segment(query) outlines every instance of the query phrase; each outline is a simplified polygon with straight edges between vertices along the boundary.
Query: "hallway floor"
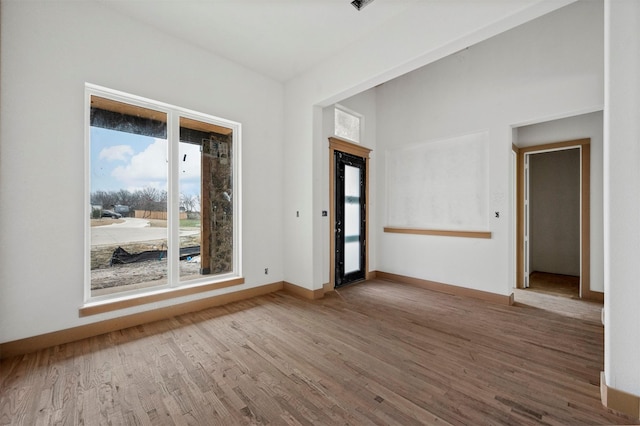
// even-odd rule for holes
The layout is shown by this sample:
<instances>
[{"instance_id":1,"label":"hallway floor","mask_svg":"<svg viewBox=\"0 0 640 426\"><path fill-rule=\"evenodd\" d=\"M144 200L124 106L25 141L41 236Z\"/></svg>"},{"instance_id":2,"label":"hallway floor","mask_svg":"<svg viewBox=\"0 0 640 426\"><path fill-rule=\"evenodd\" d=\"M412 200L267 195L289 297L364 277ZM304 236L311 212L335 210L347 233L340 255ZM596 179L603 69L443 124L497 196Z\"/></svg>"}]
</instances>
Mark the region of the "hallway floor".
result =
<instances>
[{"instance_id":1,"label":"hallway floor","mask_svg":"<svg viewBox=\"0 0 640 426\"><path fill-rule=\"evenodd\" d=\"M588 321L597 324L601 324L602 303L579 299L579 277L539 272L533 272L530 277L530 287L526 289L515 289L515 303L530 306L564 316Z\"/></svg>"},{"instance_id":2,"label":"hallway floor","mask_svg":"<svg viewBox=\"0 0 640 426\"><path fill-rule=\"evenodd\" d=\"M535 291L564 297L579 298L580 278L579 276L573 276L533 271L530 276L530 289Z\"/></svg>"}]
</instances>

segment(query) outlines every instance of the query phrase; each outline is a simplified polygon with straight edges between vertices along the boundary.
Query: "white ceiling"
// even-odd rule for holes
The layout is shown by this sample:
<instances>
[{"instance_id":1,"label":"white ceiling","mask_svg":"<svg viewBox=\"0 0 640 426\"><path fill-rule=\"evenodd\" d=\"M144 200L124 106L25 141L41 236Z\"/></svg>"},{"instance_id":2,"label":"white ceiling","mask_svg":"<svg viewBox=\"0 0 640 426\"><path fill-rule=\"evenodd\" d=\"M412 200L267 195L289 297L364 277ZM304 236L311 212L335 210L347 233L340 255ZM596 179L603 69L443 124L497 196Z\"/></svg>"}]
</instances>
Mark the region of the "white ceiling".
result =
<instances>
[{"instance_id":1,"label":"white ceiling","mask_svg":"<svg viewBox=\"0 0 640 426\"><path fill-rule=\"evenodd\" d=\"M357 41L378 28L418 0L376 0L358 12L350 3L351 0L155 0L151 1L103 0L103 3L116 10L168 33L279 81L286 81L308 69L344 46Z\"/></svg>"},{"instance_id":2,"label":"white ceiling","mask_svg":"<svg viewBox=\"0 0 640 426\"><path fill-rule=\"evenodd\" d=\"M507 5L536 3L541 0L375 0L359 12L350 4L350 0L113 0L99 0L106 6L163 31L281 82L285 82L329 58L335 53L364 42L367 38L384 31L385 25L391 25L403 16L419 15L425 17L424 22L437 22L439 16L431 16L462 9L466 6L493 8L499 8ZM480 27L491 24L479 22Z\"/></svg>"}]
</instances>

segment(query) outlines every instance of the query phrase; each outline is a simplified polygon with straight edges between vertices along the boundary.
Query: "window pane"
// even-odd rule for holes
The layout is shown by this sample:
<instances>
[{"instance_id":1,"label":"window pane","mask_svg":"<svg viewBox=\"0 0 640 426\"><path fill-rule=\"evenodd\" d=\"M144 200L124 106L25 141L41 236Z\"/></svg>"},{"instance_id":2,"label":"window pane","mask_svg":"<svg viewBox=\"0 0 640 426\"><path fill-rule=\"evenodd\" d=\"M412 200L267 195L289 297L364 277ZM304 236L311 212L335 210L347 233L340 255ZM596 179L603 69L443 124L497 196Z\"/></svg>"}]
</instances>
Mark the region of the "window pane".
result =
<instances>
[{"instance_id":1,"label":"window pane","mask_svg":"<svg viewBox=\"0 0 640 426\"><path fill-rule=\"evenodd\" d=\"M345 249L344 272L345 274L360 271L360 245L359 241L351 242L346 241L344 251Z\"/></svg>"},{"instance_id":2,"label":"window pane","mask_svg":"<svg viewBox=\"0 0 640 426\"><path fill-rule=\"evenodd\" d=\"M130 290L167 284L167 117L164 113L99 97L91 96L90 148L91 256L91 296L95 297Z\"/></svg>"},{"instance_id":3,"label":"window pane","mask_svg":"<svg viewBox=\"0 0 640 426\"><path fill-rule=\"evenodd\" d=\"M232 129L197 120L180 117L180 169L179 186L181 203L180 214L180 281L192 280L201 276L233 272L233 230Z\"/></svg>"},{"instance_id":4,"label":"window pane","mask_svg":"<svg viewBox=\"0 0 640 426\"><path fill-rule=\"evenodd\" d=\"M347 165L345 167L345 178L344 182L345 188L345 203L344 207L345 223L344 264L344 274L360 270L360 168Z\"/></svg>"},{"instance_id":5,"label":"window pane","mask_svg":"<svg viewBox=\"0 0 640 426\"><path fill-rule=\"evenodd\" d=\"M349 113L338 108L335 108L335 127L334 131L336 136L346 138L353 141L358 142L360 141L360 119L358 116Z\"/></svg>"}]
</instances>

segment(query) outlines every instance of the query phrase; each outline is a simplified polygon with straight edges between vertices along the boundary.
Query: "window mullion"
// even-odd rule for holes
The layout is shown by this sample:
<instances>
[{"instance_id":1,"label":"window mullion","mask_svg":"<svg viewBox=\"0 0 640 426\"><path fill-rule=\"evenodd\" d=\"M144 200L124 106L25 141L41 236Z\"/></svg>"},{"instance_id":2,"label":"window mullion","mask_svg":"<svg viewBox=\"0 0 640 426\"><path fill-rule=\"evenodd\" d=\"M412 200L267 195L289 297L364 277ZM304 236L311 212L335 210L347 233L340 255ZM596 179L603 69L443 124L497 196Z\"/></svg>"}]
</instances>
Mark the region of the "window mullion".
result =
<instances>
[{"instance_id":1,"label":"window mullion","mask_svg":"<svg viewBox=\"0 0 640 426\"><path fill-rule=\"evenodd\" d=\"M171 110L168 114L168 178L168 204L167 208L168 212L168 249L167 253L168 257L168 266L169 286L174 287L179 286L179 262L180 240L179 235L180 219L179 206L180 202L179 185L179 163L178 159L179 155L179 115L175 112Z\"/></svg>"}]
</instances>

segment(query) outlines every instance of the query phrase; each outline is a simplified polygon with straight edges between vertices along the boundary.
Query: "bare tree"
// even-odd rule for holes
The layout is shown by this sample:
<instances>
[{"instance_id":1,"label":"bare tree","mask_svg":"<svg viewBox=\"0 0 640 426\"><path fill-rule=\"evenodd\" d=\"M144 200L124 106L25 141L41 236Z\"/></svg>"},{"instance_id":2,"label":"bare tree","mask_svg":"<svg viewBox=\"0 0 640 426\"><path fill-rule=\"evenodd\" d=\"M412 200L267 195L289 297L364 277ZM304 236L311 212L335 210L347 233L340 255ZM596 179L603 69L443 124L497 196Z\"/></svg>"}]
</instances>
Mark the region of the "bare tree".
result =
<instances>
[{"instance_id":1,"label":"bare tree","mask_svg":"<svg viewBox=\"0 0 640 426\"><path fill-rule=\"evenodd\" d=\"M180 207L184 209L184 211L189 212L194 212L199 205L199 196L186 194L181 194L180 201Z\"/></svg>"},{"instance_id":2,"label":"bare tree","mask_svg":"<svg viewBox=\"0 0 640 426\"><path fill-rule=\"evenodd\" d=\"M118 203L122 205L128 206L132 206L135 199L134 195L135 194L130 191L125 189L119 189L121 190L117 191Z\"/></svg>"},{"instance_id":3,"label":"bare tree","mask_svg":"<svg viewBox=\"0 0 640 426\"><path fill-rule=\"evenodd\" d=\"M150 186L148 186L138 191L140 197L139 202L138 208L142 210L149 211L167 211L167 190L160 190Z\"/></svg>"},{"instance_id":4,"label":"bare tree","mask_svg":"<svg viewBox=\"0 0 640 426\"><path fill-rule=\"evenodd\" d=\"M116 191L107 191L99 190L91 193L91 204L96 205L101 205L103 209L110 209L118 203L118 196Z\"/></svg>"}]
</instances>

